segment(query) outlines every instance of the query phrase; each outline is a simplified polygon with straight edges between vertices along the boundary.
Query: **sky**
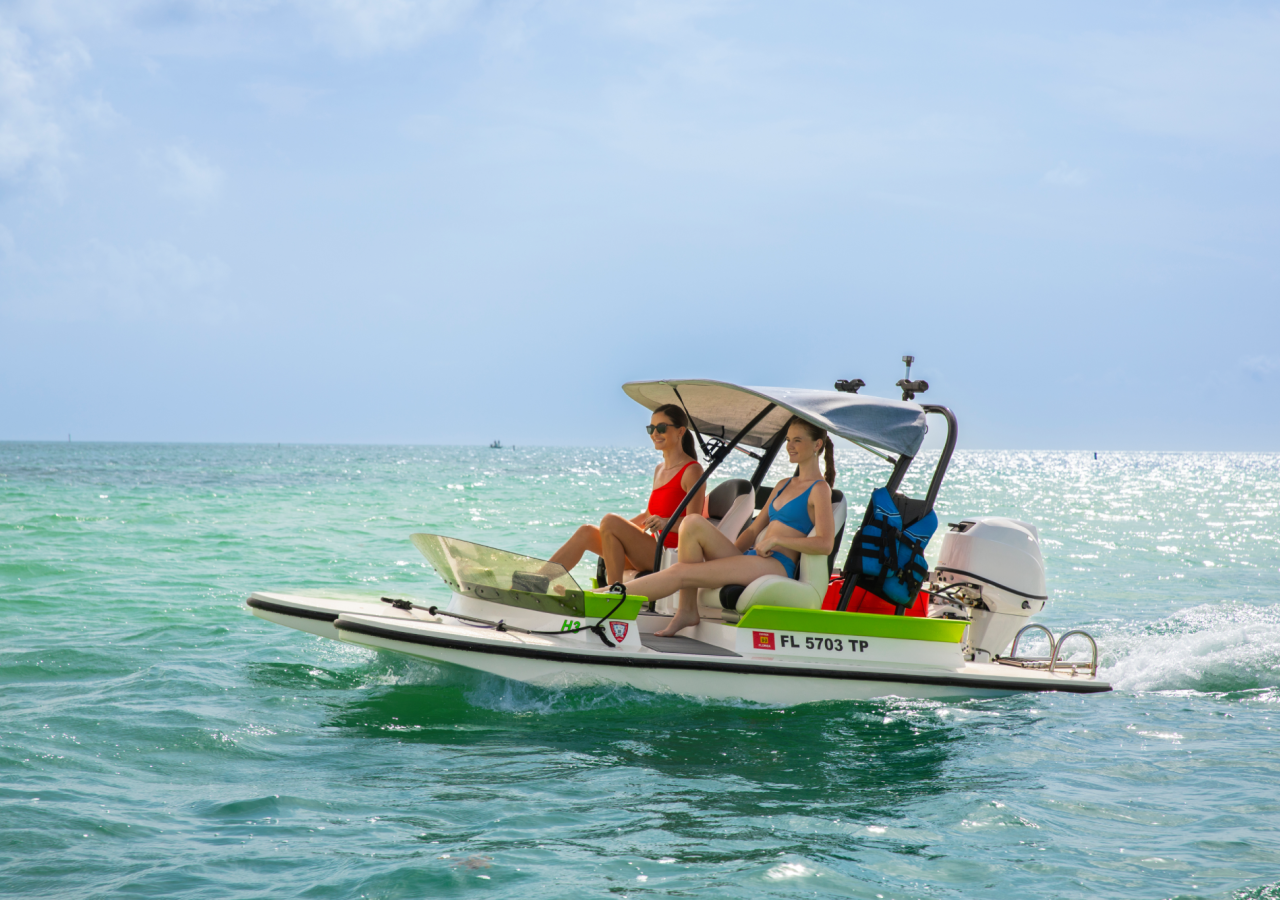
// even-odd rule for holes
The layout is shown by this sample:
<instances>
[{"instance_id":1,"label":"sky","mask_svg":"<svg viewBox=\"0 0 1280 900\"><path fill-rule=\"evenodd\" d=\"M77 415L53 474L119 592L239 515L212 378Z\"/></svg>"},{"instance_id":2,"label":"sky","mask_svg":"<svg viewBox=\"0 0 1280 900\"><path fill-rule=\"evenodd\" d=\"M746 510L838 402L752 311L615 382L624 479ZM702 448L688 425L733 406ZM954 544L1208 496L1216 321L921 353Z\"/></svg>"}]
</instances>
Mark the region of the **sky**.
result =
<instances>
[{"instance_id":1,"label":"sky","mask_svg":"<svg viewBox=\"0 0 1280 900\"><path fill-rule=\"evenodd\" d=\"M1280 443L1280 3L1176 2L946 3L442 0L0 0L0 440L176 441L643 445L647 415L619 390L629 380L698 376L748 384L828 388L837 379L864 378L864 392L893 397L906 353L932 388L919 399L949 405L959 417L961 448L1275 451Z\"/></svg>"}]
</instances>

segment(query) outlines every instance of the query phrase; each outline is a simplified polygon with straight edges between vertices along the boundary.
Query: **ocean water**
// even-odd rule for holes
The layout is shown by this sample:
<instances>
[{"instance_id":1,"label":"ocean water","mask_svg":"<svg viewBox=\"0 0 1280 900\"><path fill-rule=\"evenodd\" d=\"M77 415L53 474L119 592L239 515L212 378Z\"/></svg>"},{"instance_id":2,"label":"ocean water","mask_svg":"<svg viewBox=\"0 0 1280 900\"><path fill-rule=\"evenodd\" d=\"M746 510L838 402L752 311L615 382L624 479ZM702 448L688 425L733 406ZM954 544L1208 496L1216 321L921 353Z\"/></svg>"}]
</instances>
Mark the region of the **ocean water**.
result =
<instances>
[{"instance_id":1,"label":"ocean water","mask_svg":"<svg viewBox=\"0 0 1280 900\"><path fill-rule=\"evenodd\" d=\"M1055 630L1083 626L1098 637L1110 695L1042 695L964 702L825 703L776 708L652 695L630 689L549 691L328 642L252 618L242 603L251 590L319 588L442 599L447 594L406 538L425 529L546 556L582 521L642 506L654 457L645 450L1 443L0 457L0 895L17 897L348 898L521 897L1280 898L1280 455L959 452L938 504L944 522L966 514L1010 514L1036 522L1044 539L1052 600L1041 619ZM854 498L870 493L879 463L842 454L840 483ZM746 472L749 460L738 456L727 474Z\"/></svg>"}]
</instances>

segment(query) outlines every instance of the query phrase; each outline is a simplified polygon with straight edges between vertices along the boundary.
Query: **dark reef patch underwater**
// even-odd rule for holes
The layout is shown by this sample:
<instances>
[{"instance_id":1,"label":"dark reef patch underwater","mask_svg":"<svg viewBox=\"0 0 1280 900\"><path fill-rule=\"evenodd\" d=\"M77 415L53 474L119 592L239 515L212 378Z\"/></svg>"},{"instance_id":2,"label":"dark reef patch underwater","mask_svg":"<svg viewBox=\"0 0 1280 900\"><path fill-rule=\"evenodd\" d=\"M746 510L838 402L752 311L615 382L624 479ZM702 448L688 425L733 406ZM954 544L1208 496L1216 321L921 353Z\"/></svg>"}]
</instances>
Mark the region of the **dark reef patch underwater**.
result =
<instances>
[{"instance_id":1,"label":"dark reef patch underwater","mask_svg":"<svg viewBox=\"0 0 1280 900\"><path fill-rule=\"evenodd\" d=\"M426 529L546 556L576 523L643 505L651 454L633 450L148 445L0 444L0 710L0 884L10 897L356 898L632 896L934 898L1280 898L1280 456L1263 454L959 453L940 497L940 515L1005 514L1034 520L1044 536L1052 601L1042 620L1055 629L1082 625L1098 636L1111 695L1039 695L957 703L894 701L768 707L695 701L625 689L548 690L325 642L254 619L242 604L252 589L334 589L368 596L391 591L442 600L444 591L406 537ZM841 487L868 494L879 469L851 455L841 458Z\"/></svg>"}]
</instances>

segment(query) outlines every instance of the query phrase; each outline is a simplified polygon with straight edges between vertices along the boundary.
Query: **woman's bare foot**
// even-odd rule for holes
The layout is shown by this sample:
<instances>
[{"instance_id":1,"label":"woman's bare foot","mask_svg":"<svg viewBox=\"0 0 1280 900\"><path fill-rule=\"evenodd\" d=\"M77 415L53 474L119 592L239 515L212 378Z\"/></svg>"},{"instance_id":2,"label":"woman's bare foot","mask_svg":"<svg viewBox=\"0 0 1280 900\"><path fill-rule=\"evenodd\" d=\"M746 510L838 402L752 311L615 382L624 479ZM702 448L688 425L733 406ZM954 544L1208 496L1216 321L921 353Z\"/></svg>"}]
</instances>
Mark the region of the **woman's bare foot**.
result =
<instances>
[{"instance_id":1,"label":"woman's bare foot","mask_svg":"<svg viewBox=\"0 0 1280 900\"><path fill-rule=\"evenodd\" d=\"M654 632L655 636L665 637L670 636L674 636L681 630L687 627L697 625L700 621L700 616L696 613L686 613L683 611L678 611L667 627L660 631Z\"/></svg>"}]
</instances>

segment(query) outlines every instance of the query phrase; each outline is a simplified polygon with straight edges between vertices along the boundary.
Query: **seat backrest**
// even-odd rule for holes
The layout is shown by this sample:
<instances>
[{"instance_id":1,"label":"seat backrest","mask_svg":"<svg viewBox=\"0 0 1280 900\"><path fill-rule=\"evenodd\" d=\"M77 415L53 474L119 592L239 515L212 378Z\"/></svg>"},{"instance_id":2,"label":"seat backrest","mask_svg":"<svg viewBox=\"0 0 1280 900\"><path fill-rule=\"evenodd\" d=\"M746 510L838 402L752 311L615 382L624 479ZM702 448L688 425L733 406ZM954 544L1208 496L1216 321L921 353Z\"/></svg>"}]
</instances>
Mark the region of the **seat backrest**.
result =
<instances>
[{"instance_id":1,"label":"seat backrest","mask_svg":"<svg viewBox=\"0 0 1280 900\"><path fill-rule=\"evenodd\" d=\"M774 488L774 485L763 485L756 489L754 501L754 507L757 511L762 509L766 503Z\"/></svg>"},{"instance_id":2,"label":"seat backrest","mask_svg":"<svg viewBox=\"0 0 1280 900\"><path fill-rule=\"evenodd\" d=\"M716 522L712 520L718 530L732 540L736 540L751 519L753 512L751 495L750 493L739 496L735 501L733 505L720 521Z\"/></svg>"},{"instance_id":3,"label":"seat backrest","mask_svg":"<svg viewBox=\"0 0 1280 900\"><path fill-rule=\"evenodd\" d=\"M664 547L660 563L660 570L665 569L674 564L678 561L678 548L674 548Z\"/></svg>"},{"instance_id":4,"label":"seat backrest","mask_svg":"<svg viewBox=\"0 0 1280 900\"><path fill-rule=\"evenodd\" d=\"M729 512L739 497L752 494L751 483L745 479L731 479L722 483L711 490L707 497L707 518L714 524L718 524Z\"/></svg>"},{"instance_id":5,"label":"seat backrest","mask_svg":"<svg viewBox=\"0 0 1280 900\"><path fill-rule=\"evenodd\" d=\"M799 580L812 586L820 596L825 594L830 577L835 552L838 548L847 515L847 502L841 492L833 491L832 500L832 512L837 535L831 555L801 554L798 575Z\"/></svg>"},{"instance_id":6,"label":"seat backrest","mask_svg":"<svg viewBox=\"0 0 1280 900\"><path fill-rule=\"evenodd\" d=\"M836 535L831 552L828 557L827 573L829 578L834 569L834 563L838 555L842 541L844 528L847 521L847 514L848 506L843 494L840 490L832 490L833 515L836 523Z\"/></svg>"},{"instance_id":7,"label":"seat backrest","mask_svg":"<svg viewBox=\"0 0 1280 900\"><path fill-rule=\"evenodd\" d=\"M911 498L901 493L893 493L892 498L902 518L903 527L911 526L929 512L927 501Z\"/></svg>"},{"instance_id":8,"label":"seat backrest","mask_svg":"<svg viewBox=\"0 0 1280 900\"><path fill-rule=\"evenodd\" d=\"M730 479L717 486L708 494L706 504L707 519L723 533L732 540L736 539L746 525L752 514L752 492L751 483L744 479Z\"/></svg>"}]
</instances>

